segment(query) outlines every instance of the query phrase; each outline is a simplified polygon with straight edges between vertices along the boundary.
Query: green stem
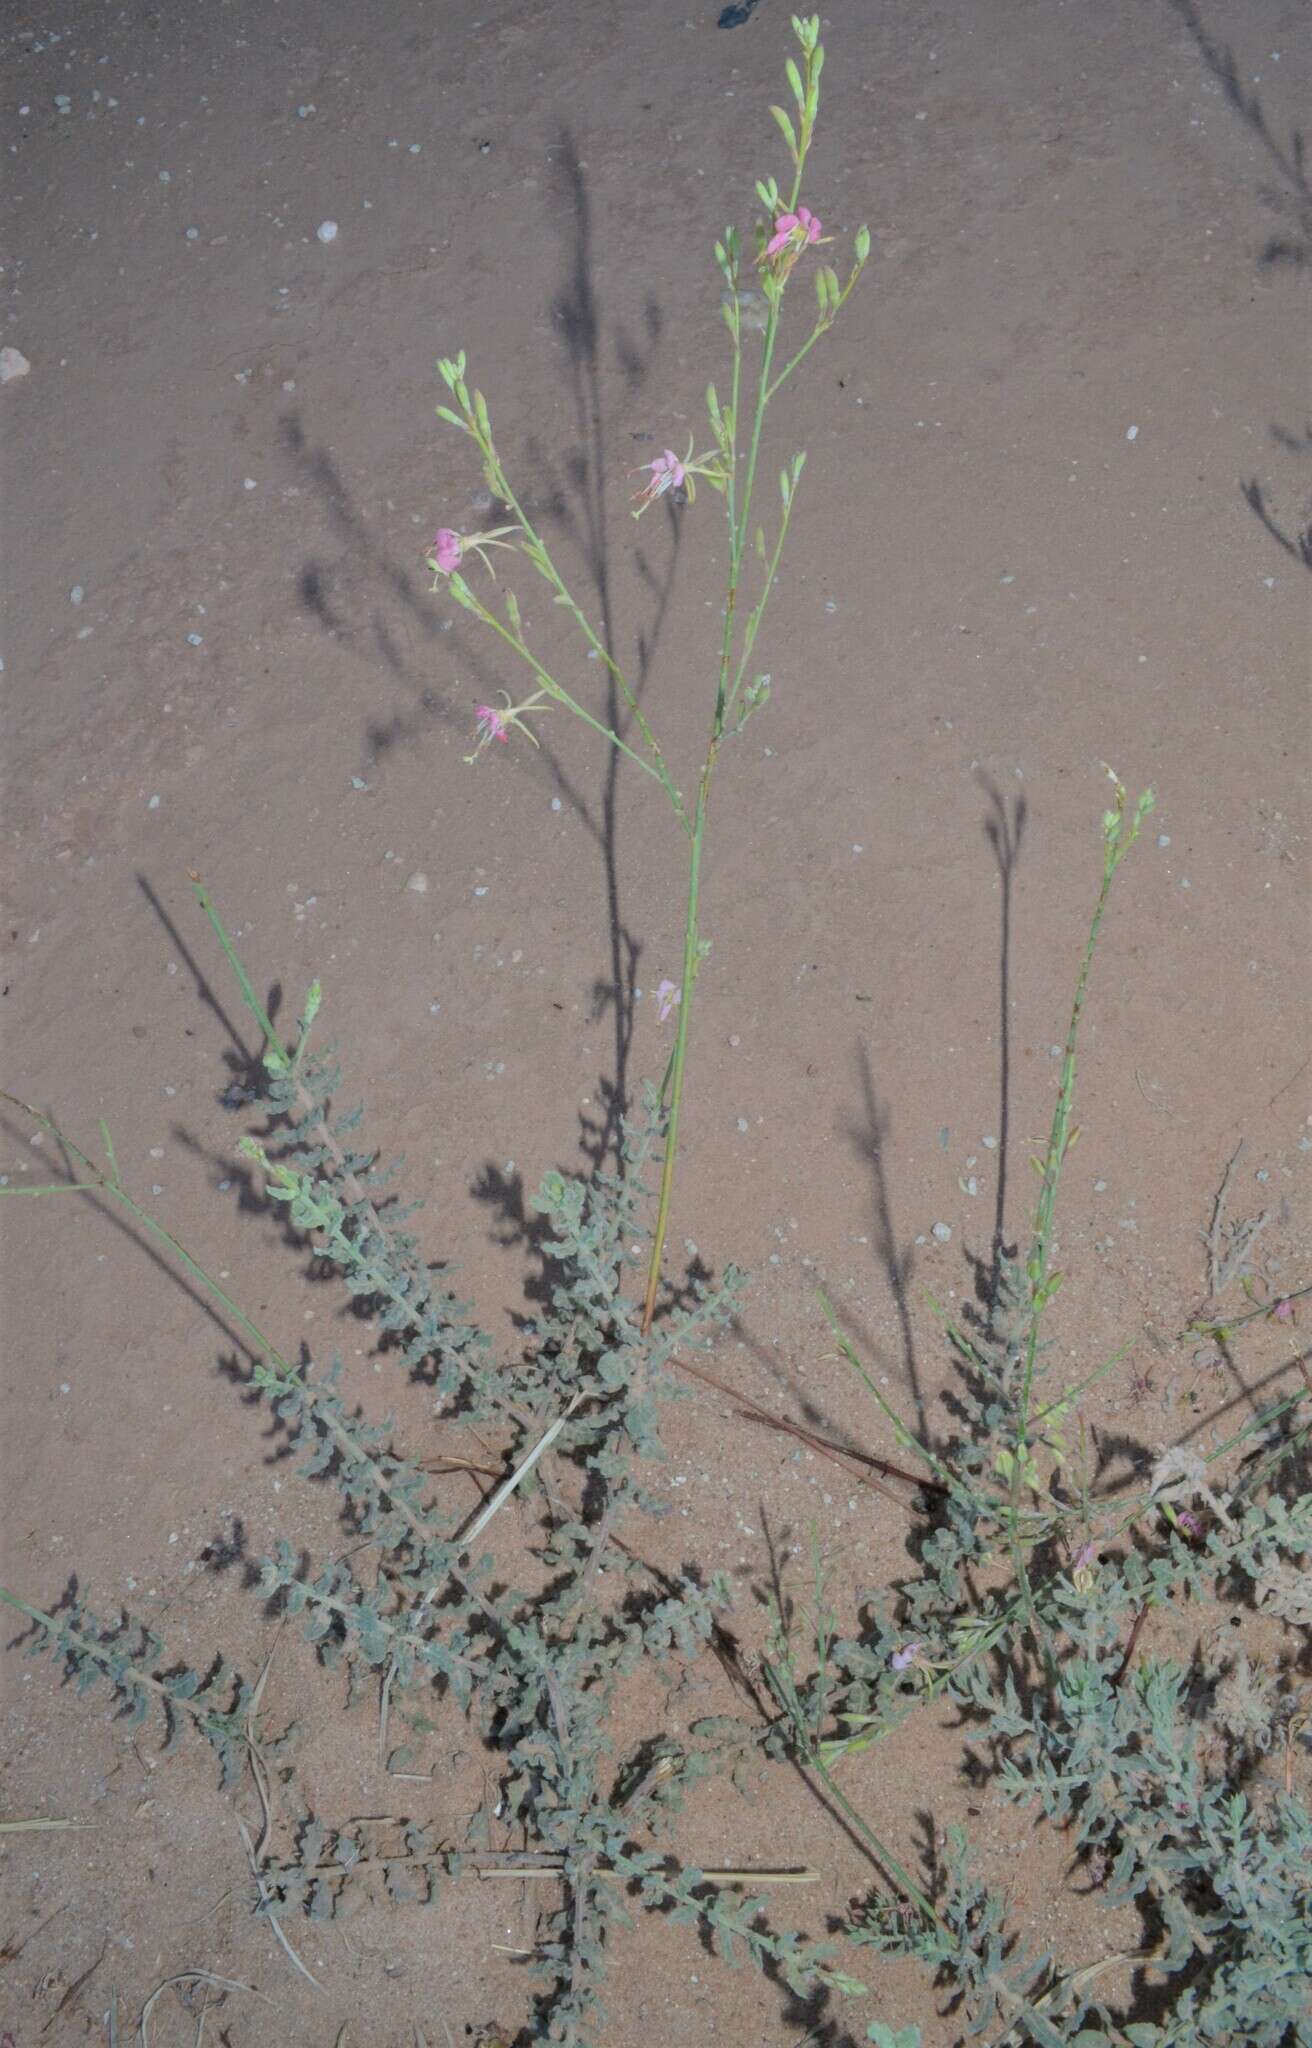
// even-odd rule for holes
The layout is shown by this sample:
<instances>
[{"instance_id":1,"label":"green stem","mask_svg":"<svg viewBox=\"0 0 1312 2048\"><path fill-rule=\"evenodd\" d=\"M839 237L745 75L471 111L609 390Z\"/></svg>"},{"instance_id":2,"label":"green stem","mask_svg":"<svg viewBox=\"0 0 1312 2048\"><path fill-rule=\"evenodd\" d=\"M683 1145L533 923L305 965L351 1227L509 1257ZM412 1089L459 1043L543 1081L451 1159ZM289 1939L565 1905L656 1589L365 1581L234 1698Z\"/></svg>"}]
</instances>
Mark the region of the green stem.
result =
<instances>
[{"instance_id":1,"label":"green stem","mask_svg":"<svg viewBox=\"0 0 1312 2048\"><path fill-rule=\"evenodd\" d=\"M710 782L718 749L714 741L703 769L692 823L688 893L685 923L682 980L675 1041L669 1072L669 1115L659 1199L643 1309L642 1334L646 1337L652 1326L669 1215L678 1144L683 1085L691 1012L699 955L698 917L700 896L700 875Z\"/></svg>"},{"instance_id":2,"label":"green stem","mask_svg":"<svg viewBox=\"0 0 1312 2048\"><path fill-rule=\"evenodd\" d=\"M631 748L616 732L599 721L578 702L546 669L521 638L505 625L465 587L475 614L494 630L529 666L548 695L576 715L664 788L678 811L682 812L682 804L662 763L658 768Z\"/></svg>"}]
</instances>

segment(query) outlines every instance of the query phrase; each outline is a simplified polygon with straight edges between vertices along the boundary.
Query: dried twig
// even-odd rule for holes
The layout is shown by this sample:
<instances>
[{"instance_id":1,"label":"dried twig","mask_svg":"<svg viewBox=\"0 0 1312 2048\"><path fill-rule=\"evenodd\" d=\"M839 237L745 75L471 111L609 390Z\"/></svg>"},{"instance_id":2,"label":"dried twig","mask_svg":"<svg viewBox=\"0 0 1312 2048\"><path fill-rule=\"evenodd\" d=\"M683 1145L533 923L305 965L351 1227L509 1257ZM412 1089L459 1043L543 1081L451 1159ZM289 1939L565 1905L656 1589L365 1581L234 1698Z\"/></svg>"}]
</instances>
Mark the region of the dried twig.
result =
<instances>
[{"instance_id":1,"label":"dried twig","mask_svg":"<svg viewBox=\"0 0 1312 2048\"><path fill-rule=\"evenodd\" d=\"M296 1953L274 1914L272 1901L255 1856L249 1833L243 1821L237 1823L267 1921L273 1933L296 1969L318 1990L324 1988Z\"/></svg>"},{"instance_id":2,"label":"dried twig","mask_svg":"<svg viewBox=\"0 0 1312 2048\"><path fill-rule=\"evenodd\" d=\"M1215 1299L1246 1269L1249 1255L1260 1233L1269 1220L1269 1212L1263 1211L1255 1218L1247 1219L1228 1225L1224 1220L1231 1180L1246 1143L1242 1138L1226 1165L1215 1199L1211 1220L1204 1240L1208 1254L1208 1299Z\"/></svg>"}]
</instances>

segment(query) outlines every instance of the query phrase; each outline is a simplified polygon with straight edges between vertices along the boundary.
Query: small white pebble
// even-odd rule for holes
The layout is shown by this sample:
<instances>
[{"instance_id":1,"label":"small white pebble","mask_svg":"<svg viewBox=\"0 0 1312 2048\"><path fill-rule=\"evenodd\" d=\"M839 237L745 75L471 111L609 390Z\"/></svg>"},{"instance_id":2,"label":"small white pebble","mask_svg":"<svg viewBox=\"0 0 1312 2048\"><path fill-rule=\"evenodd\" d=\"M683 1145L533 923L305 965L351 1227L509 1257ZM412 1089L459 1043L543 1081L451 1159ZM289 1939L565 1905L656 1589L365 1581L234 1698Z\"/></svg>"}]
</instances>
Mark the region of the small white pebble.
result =
<instances>
[{"instance_id":1,"label":"small white pebble","mask_svg":"<svg viewBox=\"0 0 1312 2048\"><path fill-rule=\"evenodd\" d=\"M159 182L166 185L171 182L171 173L165 170L159 172L158 176Z\"/></svg>"},{"instance_id":2,"label":"small white pebble","mask_svg":"<svg viewBox=\"0 0 1312 2048\"><path fill-rule=\"evenodd\" d=\"M737 1119L737 1129L740 1134L746 1134L750 1128L748 1120L742 1116Z\"/></svg>"},{"instance_id":3,"label":"small white pebble","mask_svg":"<svg viewBox=\"0 0 1312 2048\"><path fill-rule=\"evenodd\" d=\"M932 1227L932 1236L941 1243L946 1243L951 1240L952 1232L950 1227L941 1222L936 1222Z\"/></svg>"},{"instance_id":4,"label":"small white pebble","mask_svg":"<svg viewBox=\"0 0 1312 2048\"><path fill-rule=\"evenodd\" d=\"M83 603L85 594L84 587L80 584L76 584L69 590L69 601L75 606L79 606Z\"/></svg>"},{"instance_id":5,"label":"small white pebble","mask_svg":"<svg viewBox=\"0 0 1312 2048\"><path fill-rule=\"evenodd\" d=\"M151 795L148 801L147 809L154 811L160 809L161 799L158 793Z\"/></svg>"},{"instance_id":6,"label":"small white pebble","mask_svg":"<svg viewBox=\"0 0 1312 2048\"><path fill-rule=\"evenodd\" d=\"M1166 834L1159 834L1157 842L1159 848L1164 849L1170 846L1171 843L1170 836Z\"/></svg>"},{"instance_id":7,"label":"small white pebble","mask_svg":"<svg viewBox=\"0 0 1312 2048\"><path fill-rule=\"evenodd\" d=\"M558 797L551 798L551 808L554 812L558 812L562 810L562 800Z\"/></svg>"},{"instance_id":8,"label":"small white pebble","mask_svg":"<svg viewBox=\"0 0 1312 2048\"><path fill-rule=\"evenodd\" d=\"M484 897L489 893L487 885L481 885L475 887L473 891L474 895L479 898Z\"/></svg>"},{"instance_id":9,"label":"small white pebble","mask_svg":"<svg viewBox=\"0 0 1312 2048\"><path fill-rule=\"evenodd\" d=\"M1127 430L1125 438L1129 442L1133 442L1138 438L1139 429L1137 425L1131 425Z\"/></svg>"},{"instance_id":10,"label":"small white pebble","mask_svg":"<svg viewBox=\"0 0 1312 2048\"><path fill-rule=\"evenodd\" d=\"M199 229L193 226L186 228L185 237L188 241L195 241L199 239Z\"/></svg>"},{"instance_id":11,"label":"small white pebble","mask_svg":"<svg viewBox=\"0 0 1312 2048\"><path fill-rule=\"evenodd\" d=\"M406 886L407 890L420 894L427 893L429 886L429 879L425 873L417 871L409 877Z\"/></svg>"},{"instance_id":12,"label":"small white pebble","mask_svg":"<svg viewBox=\"0 0 1312 2048\"><path fill-rule=\"evenodd\" d=\"M246 491L254 491L257 487L257 480L248 477L243 480L243 486Z\"/></svg>"},{"instance_id":13,"label":"small white pebble","mask_svg":"<svg viewBox=\"0 0 1312 2048\"><path fill-rule=\"evenodd\" d=\"M193 632L186 635L188 645L195 647L200 647L203 643L203 636L197 633Z\"/></svg>"},{"instance_id":14,"label":"small white pebble","mask_svg":"<svg viewBox=\"0 0 1312 2048\"><path fill-rule=\"evenodd\" d=\"M316 231L317 237L321 243L326 244L330 243L336 239L338 232L338 226L336 222L331 220L326 220L321 223Z\"/></svg>"}]
</instances>

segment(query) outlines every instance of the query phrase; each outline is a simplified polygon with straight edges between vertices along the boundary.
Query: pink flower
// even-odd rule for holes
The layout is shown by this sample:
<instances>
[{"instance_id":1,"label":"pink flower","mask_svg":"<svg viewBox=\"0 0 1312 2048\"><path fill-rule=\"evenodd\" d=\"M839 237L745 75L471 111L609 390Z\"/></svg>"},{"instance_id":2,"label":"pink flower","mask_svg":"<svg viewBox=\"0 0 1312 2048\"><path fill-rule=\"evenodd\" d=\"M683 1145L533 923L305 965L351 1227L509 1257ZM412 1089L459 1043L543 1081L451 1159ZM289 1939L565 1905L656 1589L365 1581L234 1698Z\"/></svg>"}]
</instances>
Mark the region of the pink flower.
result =
<instances>
[{"instance_id":1,"label":"pink flower","mask_svg":"<svg viewBox=\"0 0 1312 2048\"><path fill-rule=\"evenodd\" d=\"M820 241L822 223L806 206L800 206L795 213L784 213L777 217L773 236L766 245L766 256L773 256L794 242L799 249Z\"/></svg>"},{"instance_id":2,"label":"pink flower","mask_svg":"<svg viewBox=\"0 0 1312 2048\"><path fill-rule=\"evenodd\" d=\"M659 1007L659 1020L662 1024L667 1021L672 1011L681 1001L681 988L668 979L662 979L655 992Z\"/></svg>"},{"instance_id":3,"label":"pink flower","mask_svg":"<svg viewBox=\"0 0 1312 2048\"><path fill-rule=\"evenodd\" d=\"M475 708L480 743L498 740L504 743L508 741L507 719L506 714L489 705L480 705Z\"/></svg>"},{"instance_id":4,"label":"pink flower","mask_svg":"<svg viewBox=\"0 0 1312 2048\"><path fill-rule=\"evenodd\" d=\"M892 1668L900 1673L914 1664L924 1647L922 1642L917 1641L908 1644L894 1653L891 1659Z\"/></svg>"},{"instance_id":5,"label":"pink flower","mask_svg":"<svg viewBox=\"0 0 1312 2048\"><path fill-rule=\"evenodd\" d=\"M1199 1537L1202 1533L1202 1524L1200 1518L1190 1510L1182 1509L1178 1511L1177 1517L1180 1527L1191 1537Z\"/></svg>"},{"instance_id":6,"label":"pink flower","mask_svg":"<svg viewBox=\"0 0 1312 2048\"><path fill-rule=\"evenodd\" d=\"M685 467L673 450L667 449L650 463L641 466L636 473L651 471L651 480L635 496L641 506L646 506L671 489L679 487L684 482Z\"/></svg>"},{"instance_id":7,"label":"pink flower","mask_svg":"<svg viewBox=\"0 0 1312 2048\"><path fill-rule=\"evenodd\" d=\"M1292 1300L1285 1298L1277 1301L1271 1312L1273 1319L1280 1323L1293 1323L1295 1314Z\"/></svg>"},{"instance_id":8,"label":"pink flower","mask_svg":"<svg viewBox=\"0 0 1312 2048\"><path fill-rule=\"evenodd\" d=\"M1081 1571L1088 1571L1097 1560L1098 1553L1097 1544L1091 1541L1083 1545L1077 1553L1074 1562L1074 1569Z\"/></svg>"},{"instance_id":9,"label":"pink flower","mask_svg":"<svg viewBox=\"0 0 1312 2048\"><path fill-rule=\"evenodd\" d=\"M463 545L461 537L455 530L443 527L437 531L432 546L438 569L445 574L450 574L457 569L462 559Z\"/></svg>"}]
</instances>

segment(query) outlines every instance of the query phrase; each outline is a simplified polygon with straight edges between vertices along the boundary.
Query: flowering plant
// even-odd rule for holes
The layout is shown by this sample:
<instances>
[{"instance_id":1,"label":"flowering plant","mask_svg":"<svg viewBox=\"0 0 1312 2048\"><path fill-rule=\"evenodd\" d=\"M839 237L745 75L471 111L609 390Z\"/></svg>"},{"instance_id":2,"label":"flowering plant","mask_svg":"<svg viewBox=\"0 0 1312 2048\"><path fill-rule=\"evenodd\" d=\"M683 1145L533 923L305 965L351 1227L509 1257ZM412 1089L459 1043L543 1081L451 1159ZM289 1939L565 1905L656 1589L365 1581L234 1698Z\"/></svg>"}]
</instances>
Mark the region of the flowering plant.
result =
<instances>
[{"instance_id":1,"label":"flowering plant","mask_svg":"<svg viewBox=\"0 0 1312 2048\"><path fill-rule=\"evenodd\" d=\"M519 704L477 706L477 741L470 762L515 730L532 738L526 717L551 703L574 714L663 790L684 843L687 870L681 974L663 980L656 994L662 1024L675 1015L675 1038L662 1093L668 1131L657 1222L646 1278L642 1329L649 1332L657 1297L675 1171L695 981L710 947L701 927L699 910L709 797L723 742L737 735L770 695L770 676L748 674L787 536L806 456L797 452L779 473L781 507L772 543L753 517L765 418L771 402L835 319L870 257L870 232L858 228L845 282L825 263L816 268L817 306L808 336L782 366L777 362L785 293L800 261L825 241L821 221L801 196L817 119L824 54L818 16L792 17L801 60L785 65L794 109L771 108L792 165L785 189L772 177L755 182L766 220L757 227L758 273L767 308L762 345L753 368L744 362L744 266L739 234L730 226L715 246L731 349L727 399L711 383L705 399L713 445L698 455L691 436L684 456L668 446L634 473L646 478L634 496L634 517L663 500L677 519L694 502L697 480L706 482L723 498L729 547L723 625L710 696L709 732L693 796L685 797L622 665L568 587L504 467L483 393L467 382L464 352L438 364L453 405L439 405L437 415L475 441L488 488L512 516L512 523L467 538L446 525L439 528L428 561L439 583L533 672L533 689ZM472 554L491 570L485 548L503 546L523 555L583 635L589 654L603 666L626 713L623 730L597 716L536 653L514 592L496 610L463 573ZM750 543L761 565L755 599L748 607L743 592Z\"/></svg>"}]
</instances>

